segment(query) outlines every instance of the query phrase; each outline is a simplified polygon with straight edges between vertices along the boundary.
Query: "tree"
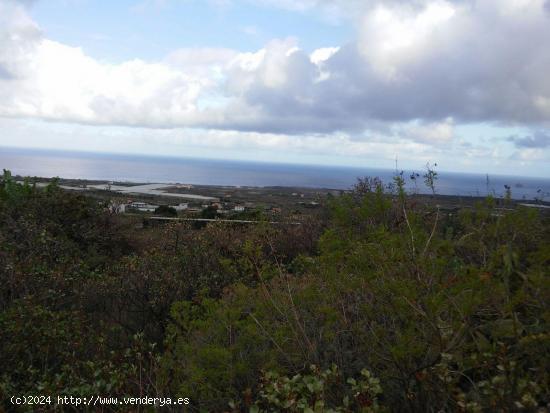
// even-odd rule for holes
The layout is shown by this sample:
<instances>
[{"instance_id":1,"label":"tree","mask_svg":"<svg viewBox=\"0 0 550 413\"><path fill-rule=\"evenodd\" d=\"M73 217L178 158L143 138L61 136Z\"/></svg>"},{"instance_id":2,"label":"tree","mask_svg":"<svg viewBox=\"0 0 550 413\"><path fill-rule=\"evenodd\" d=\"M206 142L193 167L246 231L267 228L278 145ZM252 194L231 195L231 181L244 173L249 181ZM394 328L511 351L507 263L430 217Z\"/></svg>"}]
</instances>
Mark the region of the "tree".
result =
<instances>
[{"instance_id":1,"label":"tree","mask_svg":"<svg viewBox=\"0 0 550 413\"><path fill-rule=\"evenodd\" d=\"M435 170L434 168L438 166L436 162L432 167L429 162L426 165L426 171L424 175L423 176L425 184L432 192L432 196L436 194L435 186L435 182L438 178L438 174Z\"/></svg>"},{"instance_id":2,"label":"tree","mask_svg":"<svg viewBox=\"0 0 550 413\"><path fill-rule=\"evenodd\" d=\"M154 214L166 217L177 217L177 210L174 208L170 206L165 205L161 205L155 209Z\"/></svg>"}]
</instances>

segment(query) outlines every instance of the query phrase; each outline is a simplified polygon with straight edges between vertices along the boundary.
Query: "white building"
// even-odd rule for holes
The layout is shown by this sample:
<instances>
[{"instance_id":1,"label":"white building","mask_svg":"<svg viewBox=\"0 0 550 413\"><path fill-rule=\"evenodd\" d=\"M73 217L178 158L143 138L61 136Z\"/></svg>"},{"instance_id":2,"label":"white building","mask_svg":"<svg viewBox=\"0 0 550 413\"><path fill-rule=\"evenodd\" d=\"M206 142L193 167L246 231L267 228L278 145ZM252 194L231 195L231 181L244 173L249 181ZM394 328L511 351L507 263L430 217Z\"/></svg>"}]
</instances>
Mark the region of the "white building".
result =
<instances>
[{"instance_id":1,"label":"white building","mask_svg":"<svg viewBox=\"0 0 550 413\"><path fill-rule=\"evenodd\" d=\"M245 211L245 207L241 205L237 205L234 207L234 211L239 212L241 212Z\"/></svg>"},{"instance_id":2,"label":"white building","mask_svg":"<svg viewBox=\"0 0 550 413\"><path fill-rule=\"evenodd\" d=\"M143 202L133 202L128 206L142 212L153 212L159 207L156 205L148 204Z\"/></svg>"},{"instance_id":3,"label":"white building","mask_svg":"<svg viewBox=\"0 0 550 413\"><path fill-rule=\"evenodd\" d=\"M188 208L188 203L181 203L173 208L177 209L176 210L176 211L180 211L187 210Z\"/></svg>"}]
</instances>

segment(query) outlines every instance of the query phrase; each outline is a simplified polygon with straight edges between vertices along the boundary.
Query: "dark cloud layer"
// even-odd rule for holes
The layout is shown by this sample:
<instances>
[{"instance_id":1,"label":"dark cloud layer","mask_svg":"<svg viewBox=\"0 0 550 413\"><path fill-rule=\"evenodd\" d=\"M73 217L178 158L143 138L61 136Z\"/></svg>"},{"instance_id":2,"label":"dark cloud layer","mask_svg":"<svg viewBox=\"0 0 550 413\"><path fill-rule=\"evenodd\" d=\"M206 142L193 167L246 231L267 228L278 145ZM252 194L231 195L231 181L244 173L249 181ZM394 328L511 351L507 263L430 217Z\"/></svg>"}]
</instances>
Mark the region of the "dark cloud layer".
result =
<instances>
[{"instance_id":1,"label":"dark cloud layer","mask_svg":"<svg viewBox=\"0 0 550 413\"><path fill-rule=\"evenodd\" d=\"M508 137L508 141L513 142L517 148L545 148L550 147L550 132L544 131L538 131L530 135L521 137L515 136Z\"/></svg>"}]
</instances>

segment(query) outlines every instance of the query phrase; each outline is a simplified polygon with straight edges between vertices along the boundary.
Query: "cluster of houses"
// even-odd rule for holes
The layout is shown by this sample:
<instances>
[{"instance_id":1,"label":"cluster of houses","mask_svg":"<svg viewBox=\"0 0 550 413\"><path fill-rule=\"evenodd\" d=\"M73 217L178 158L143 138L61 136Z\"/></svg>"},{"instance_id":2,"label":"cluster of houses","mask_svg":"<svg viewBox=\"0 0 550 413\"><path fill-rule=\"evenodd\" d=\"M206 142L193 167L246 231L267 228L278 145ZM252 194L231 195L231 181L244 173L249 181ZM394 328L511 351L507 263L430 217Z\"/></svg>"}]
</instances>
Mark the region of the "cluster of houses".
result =
<instances>
[{"instance_id":1,"label":"cluster of houses","mask_svg":"<svg viewBox=\"0 0 550 413\"><path fill-rule=\"evenodd\" d=\"M237 204L229 202L220 202L216 201L209 204L203 204L201 209L212 208L216 209L218 214L225 214L233 212L243 212L250 209L254 208L253 203Z\"/></svg>"},{"instance_id":2,"label":"cluster of houses","mask_svg":"<svg viewBox=\"0 0 550 413\"><path fill-rule=\"evenodd\" d=\"M219 202L212 202L208 204L204 204L199 207L190 207L188 203L180 203L177 205L169 205L177 211L199 212L207 208L215 208L219 214L234 212L242 212L253 207L252 204L247 204L243 205L239 204L231 205L225 205ZM117 214L121 214L129 212L155 212L160 205L151 204L146 202L128 200L127 202L120 202L111 201L109 208L109 212Z\"/></svg>"}]
</instances>

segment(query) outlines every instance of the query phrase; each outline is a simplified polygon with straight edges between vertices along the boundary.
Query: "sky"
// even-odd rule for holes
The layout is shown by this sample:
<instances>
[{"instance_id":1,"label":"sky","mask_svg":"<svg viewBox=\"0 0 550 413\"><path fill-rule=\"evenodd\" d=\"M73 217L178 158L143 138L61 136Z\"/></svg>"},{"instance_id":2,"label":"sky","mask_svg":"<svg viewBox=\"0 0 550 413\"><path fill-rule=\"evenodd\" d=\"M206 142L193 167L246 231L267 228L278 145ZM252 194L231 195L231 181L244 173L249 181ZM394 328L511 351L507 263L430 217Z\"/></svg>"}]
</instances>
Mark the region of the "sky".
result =
<instances>
[{"instance_id":1,"label":"sky","mask_svg":"<svg viewBox=\"0 0 550 413\"><path fill-rule=\"evenodd\" d=\"M395 168L416 169L435 162L445 171L550 177L550 0L61 0L0 0L0 147L13 147L335 165Z\"/></svg>"}]
</instances>

